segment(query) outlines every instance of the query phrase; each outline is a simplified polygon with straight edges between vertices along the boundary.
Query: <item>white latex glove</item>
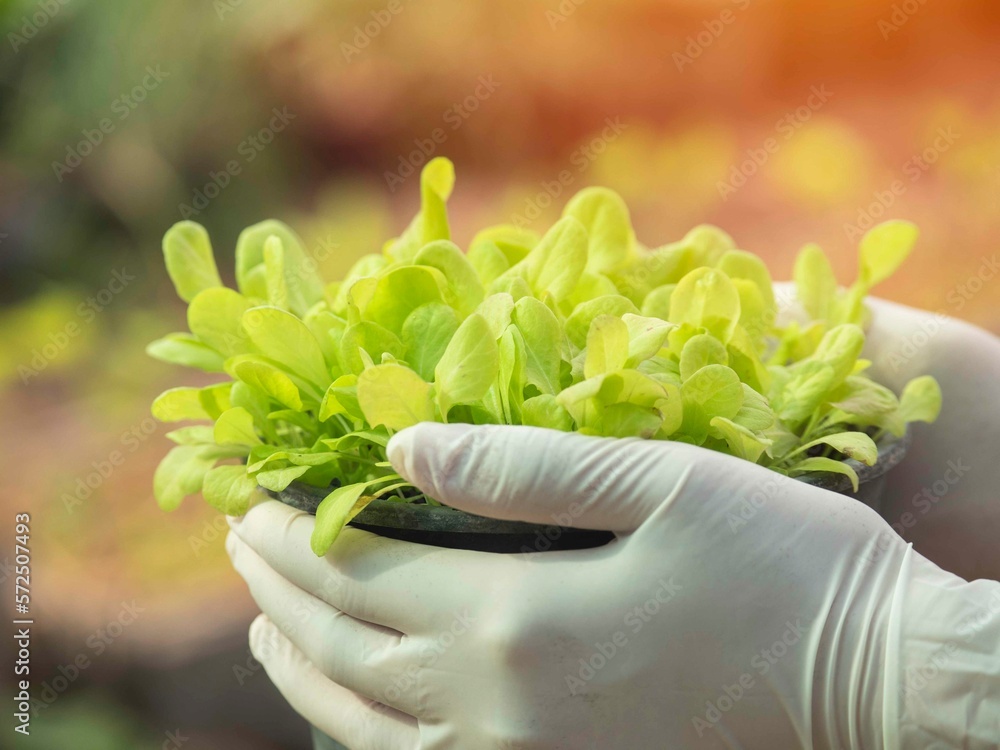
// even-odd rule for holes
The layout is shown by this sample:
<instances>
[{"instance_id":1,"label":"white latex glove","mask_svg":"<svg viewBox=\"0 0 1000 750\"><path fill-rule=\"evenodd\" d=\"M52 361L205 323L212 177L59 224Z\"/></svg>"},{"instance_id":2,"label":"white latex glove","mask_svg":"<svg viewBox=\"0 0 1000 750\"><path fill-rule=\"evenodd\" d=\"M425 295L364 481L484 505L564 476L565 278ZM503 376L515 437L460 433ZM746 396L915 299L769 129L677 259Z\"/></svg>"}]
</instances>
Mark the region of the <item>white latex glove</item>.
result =
<instances>
[{"instance_id":1,"label":"white latex glove","mask_svg":"<svg viewBox=\"0 0 1000 750\"><path fill-rule=\"evenodd\" d=\"M943 391L943 410L935 425L914 424L914 441L903 464L890 474L882 512L893 528L923 554L950 571L969 579L980 577L1000 579L1000 355L1000 341L996 336L961 321L876 299L868 299L873 314L865 355L874 360L872 377L898 391L912 378L925 373L937 377Z\"/></svg>"},{"instance_id":2,"label":"white latex glove","mask_svg":"<svg viewBox=\"0 0 1000 750\"><path fill-rule=\"evenodd\" d=\"M481 515L618 531L619 539L598 549L507 555L442 549L395 541L348 528L324 559L308 549L313 518L269 500L234 522L228 545L233 561L264 613L251 627L251 648L282 693L307 720L354 750L529 748L995 748L1000 738L1000 583L965 582L914 553L874 512L849 498L790 480L738 459L679 443L594 438L533 428L422 424L399 433L389 444L391 462L409 481L449 505Z\"/></svg>"}]
</instances>

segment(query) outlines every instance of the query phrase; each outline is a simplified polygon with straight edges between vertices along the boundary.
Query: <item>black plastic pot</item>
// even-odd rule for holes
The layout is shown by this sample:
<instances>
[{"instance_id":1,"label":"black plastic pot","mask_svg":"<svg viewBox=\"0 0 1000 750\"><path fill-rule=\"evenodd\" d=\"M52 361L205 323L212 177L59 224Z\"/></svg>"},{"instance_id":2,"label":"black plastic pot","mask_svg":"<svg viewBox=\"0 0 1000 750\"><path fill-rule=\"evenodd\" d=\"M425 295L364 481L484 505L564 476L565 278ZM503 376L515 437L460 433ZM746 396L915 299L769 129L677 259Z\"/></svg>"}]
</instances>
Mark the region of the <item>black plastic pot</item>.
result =
<instances>
[{"instance_id":1,"label":"black plastic pot","mask_svg":"<svg viewBox=\"0 0 1000 750\"><path fill-rule=\"evenodd\" d=\"M615 537L611 532L576 529L566 527L490 519L445 507L420 505L380 499L371 502L349 525L386 537L441 547L503 553L525 553L592 548L604 545ZM859 489L856 494L848 477L826 473L802 475L799 480L852 497L880 512L887 473L902 461L910 442L910 432L900 439L887 436L878 441L879 458L875 465L868 466L852 459L846 461L859 475ZM330 491L293 483L283 492L270 494L291 507L314 514L320 502ZM314 750L349 750L313 727Z\"/></svg>"},{"instance_id":2,"label":"black plastic pot","mask_svg":"<svg viewBox=\"0 0 1000 750\"><path fill-rule=\"evenodd\" d=\"M349 525L390 538L448 548L503 553L532 552L591 548L605 544L613 538L611 532L578 529L513 521L503 521L474 515L443 506L433 506L380 499L370 503ZM276 497L286 504L313 514L328 491L294 483Z\"/></svg>"},{"instance_id":3,"label":"black plastic pot","mask_svg":"<svg viewBox=\"0 0 1000 750\"><path fill-rule=\"evenodd\" d=\"M881 513L887 474L903 460L911 442L911 433L909 429L902 438L896 438L890 435L885 436L876 442L879 451L878 460L874 465L868 466L850 458L844 462L853 467L859 477L859 488L857 493L854 492L849 478L843 475L826 473L802 475L799 479L808 483L855 498L877 512Z\"/></svg>"}]
</instances>

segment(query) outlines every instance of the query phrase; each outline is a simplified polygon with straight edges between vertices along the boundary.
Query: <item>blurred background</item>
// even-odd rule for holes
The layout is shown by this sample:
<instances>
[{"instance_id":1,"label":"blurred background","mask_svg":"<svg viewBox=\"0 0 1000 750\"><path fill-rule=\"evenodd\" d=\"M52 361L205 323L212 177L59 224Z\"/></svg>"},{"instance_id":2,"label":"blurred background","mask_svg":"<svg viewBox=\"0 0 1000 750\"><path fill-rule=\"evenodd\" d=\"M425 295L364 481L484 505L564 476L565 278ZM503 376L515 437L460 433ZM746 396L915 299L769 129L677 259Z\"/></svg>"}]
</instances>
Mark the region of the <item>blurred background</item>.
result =
<instances>
[{"instance_id":1,"label":"blurred background","mask_svg":"<svg viewBox=\"0 0 1000 750\"><path fill-rule=\"evenodd\" d=\"M235 240L242 227L273 216L297 228L329 280L400 230L418 206L418 169L433 154L454 160L459 180L451 206L456 239L463 244L480 224L507 221L544 227L574 191L591 184L609 185L627 197L640 241L652 246L679 238L696 223L713 222L768 260L776 278L788 278L794 254L809 240L830 252L843 282L854 278L857 238L885 217L915 219L924 231L918 251L879 295L956 316L1000 332L996 251L1000 233L1000 8L994 0L656 0L493 2L181 0L153 5L115 0L0 0L0 459L2 464L0 572L6 613L12 598L13 513L32 513L33 678L38 711L27 746L43 748L306 748L307 728L283 703L247 650L246 629L256 610L224 555L224 519L196 500L169 516L158 511L151 494L151 474L167 447L164 427L149 418L148 404L163 388L205 380L145 357L146 342L183 326L184 314L163 268L159 239L172 223L189 217L208 227L224 277L230 277Z\"/></svg>"}]
</instances>

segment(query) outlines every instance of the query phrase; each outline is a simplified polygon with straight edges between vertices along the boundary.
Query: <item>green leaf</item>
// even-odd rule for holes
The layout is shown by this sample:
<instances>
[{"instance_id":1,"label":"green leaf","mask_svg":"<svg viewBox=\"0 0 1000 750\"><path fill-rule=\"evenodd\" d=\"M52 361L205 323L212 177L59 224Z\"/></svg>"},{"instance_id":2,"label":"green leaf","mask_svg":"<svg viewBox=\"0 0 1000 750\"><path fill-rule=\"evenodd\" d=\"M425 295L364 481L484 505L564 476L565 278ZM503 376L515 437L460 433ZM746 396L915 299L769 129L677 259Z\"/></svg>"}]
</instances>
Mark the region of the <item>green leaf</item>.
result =
<instances>
[{"instance_id":1,"label":"green leaf","mask_svg":"<svg viewBox=\"0 0 1000 750\"><path fill-rule=\"evenodd\" d=\"M539 234L529 229L509 224L503 224L485 228L477 233L470 244L470 257L477 248L487 245L492 245L501 251L509 268L524 259L540 240Z\"/></svg>"},{"instance_id":2,"label":"green leaf","mask_svg":"<svg viewBox=\"0 0 1000 750\"><path fill-rule=\"evenodd\" d=\"M223 286L215 263L211 245L207 232L201 225L190 221L183 221L173 225L164 236L162 246L167 270L178 294L186 302L190 302L203 290Z\"/></svg>"},{"instance_id":3,"label":"green leaf","mask_svg":"<svg viewBox=\"0 0 1000 750\"><path fill-rule=\"evenodd\" d=\"M646 439L650 439L659 431L664 419L661 414L655 407L643 407L632 403L622 402L606 406L601 411L599 430L601 435L608 437L638 437Z\"/></svg>"},{"instance_id":4,"label":"green leaf","mask_svg":"<svg viewBox=\"0 0 1000 750\"><path fill-rule=\"evenodd\" d=\"M213 431L213 427L206 425L194 425L177 429L167 433L165 436L174 443L180 445L203 445L214 443Z\"/></svg>"},{"instance_id":5,"label":"green leaf","mask_svg":"<svg viewBox=\"0 0 1000 750\"><path fill-rule=\"evenodd\" d=\"M515 274L504 274L493 283L490 288L490 296L505 295L510 297L515 301L522 298L532 296L532 290L525 279Z\"/></svg>"},{"instance_id":6,"label":"green leaf","mask_svg":"<svg viewBox=\"0 0 1000 750\"><path fill-rule=\"evenodd\" d=\"M428 303L413 310L403 323L401 339L405 350L405 359L423 380L430 381L434 376L434 369L442 356L459 325L459 320L452 308L442 303Z\"/></svg>"},{"instance_id":7,"label":"green leaf","mask_svg":"<svg viewBox=\"0 0 1000 750\"><path fill-rule=\"evenodd\" d=\"M522 424L530 426L549 428L569 432L573 427L573 421L568 411L557 401L555 396L548 394L542 394L526 400L521 407Z\"/></svg>"},{"instance_id":8,"label":"green leaf","mask_svg":"<svg viewBox=\"0 0 1000 750\"><path fill-rule=\"evenodd\" d=\"M253 361L243 361L236 365L235 373L238 378L249 385L260 390L281 404L297 411L301 411L304 407L299 390L289 377L279 369L265 363Z\"/></svg>"},{"instance_id":9,"label":"green leaf","mask_svg":"<svg viewBox=\"0 0 1000 750\"><path fill-rule=\"evenodd\" d=\"M769 443L766 439L762 439L746 427L738 423L723 417L714 417L710 422L710 426L719 432L728 445L731 455L756 463L764 452Z\"/></svg>"},{"instance_id":10,"label":"green leaf","mask_svg":"<svg viewBox=\"0 0 1000 750\"><path fill-rule=\"evenodd\" d=\"M574 217L564 217L554 224L529 254L508 273L516 273L524 278L537 297L541 298L546 293L550 294L557 300L562 300L571 293L579 280L587 263L587 233L583 225Z\"/></svg>"},{"instance_id":11,"label":"green leaf","mask_svg":"<svg viewBox=\"0 0 1000 750\"><path fill-rule=\"evenodd\" d=\"M634 368L644 361L656 355L666 344L670 331L674 328L673 324L657 318L646 317L630 313L624 313L621 318L627 327L629 340L627 367Z\"/></svg>"},{"instance_id":12,"label":"green leaf","mask_svg":"<svg viewBox=\"0 0 1000 750\"><path fill-rule=\"evenodd\" d=\"M454 186L455 176L453 164L445 157L436 157L426 164L422 171L420 181L421 206L420 210L400 237L388 245L387 253L396 261L411 262L421 248L425 245L436 240L449 240L450 236L446 204Z\"/></svg>"},{"instance_id":13,"label":"green leaf","mask_svg":"<svg viewBox=\"0 0 1000 750\"><path fill-rule=\"evenodd\" d=\"M699 268L684 276L671 295L669 321L679 324L687 323L695 327L705 328L710 333L724 343L729 341L740 318L740 299L738 291L729 278L723 272L710 268Z\"/></svg>"},{"instance_id":14,"label":"green leaf","mask_svg":"<svg viewBox=\"0 0 1000 750\"><path fill-rule=\"evenodd\" d=\"M828 393L837 386L837 374L831 366L823 362L809 360L798 365L793 376L783 385L777 400L777 413L781 419L794 423L800 422L810 416L824 401Z\"/></svg>"},{"instance_id":15,"label":"green leaf","mask_svg":"<svg viewBox=\"0 0 1000 750\"><path fill-rule=\"evenodd\" d=\"M860 462L870 466L875 464L878 458L878 448L870 436L861 432L847 431L821 437L807 443L795 452L804 452L818 445L828 445L843 454Z\"/></svg>"},{"instance_id":16,"label":"green leaf","mask_svg":"<svg viewBox=\"0 0 1000 750\"><path fill-rule=\"evenodd\" d=\"M232 382L230 393L230 406L239 406L245 408L254 418L256 422L264 426L265 430L269 428L266 422L267 416L271 410L270 401L266 393L241 381Z\"/></svg>"},{"instance_id":17,"label":"green leaf","mask_svg":"<svg viewBox=\"0 0 1000 750\"><path fill-rule=\"evenodd\" d=\"M831 329L823 337L811 358L816 361L822 362L834 369L834 379L837 384L841 383L852 372L865 343L864 333L860 327L852 324L844 324Z\"/></svg>"},{"instance_id":18,"label":"green leaf","mask_svg":"<svg viewBox=\"0 0 1000 750\"><path fill-rule=\"evenodd\" d=\"M736 245L731 236L719 228L712 225L704 224L696 227L687 233L682 241L683 244L692 248L694 255L694 262L696 266L714 266L727 251L735 249Z\"/></svg>"},{"instance_id":19,"label":"green leaf","mask_svg":"<svg viewBox=\"0 0 1000 750\"><path fill-rule=\"evenodd\" d=\"M505 423L516 424L519 420L519 412L523 397L523 392L525 385L525 347L523 338L516 326L509 326L498 341L499 365L495 389L499 399Z\"/></svg>"},{"instance_id":20,"label":"green leaf","mask_svg":"<svg viewBox=\"0 0 1000 750\"><path fill-rule=\"evenodd\" d=\"M668 320L670 316L671 299L678 284L671 283L662 285L654 289L647 294L644 299L641 306L641 315Z\"/></svg>"},{"instance_id":21,"label":"green leaf","mask_svg":"<svg viewBox=\"0 0 1000 750\"><path fill-rule=\"evenodd\" d=\"M328 310L315 308L302 320L316 339L322 351L329 372L336 372L340 375L340 345L346 326L346 321Z\"/></svg>"},{"instance_id":22,"label":"green leaf","mask_svg":"<svg viewBox=\"0 0 1000 750\"><path fill-rule=\"evenodd\" d=\"M850 479L855 494L859 488L859 477L853 468L844 462L825 457L810 457L789 468L789 475L796 476L807 473L833 473L845 475Z\"/></svg>"},{"instance_id":23,"label":"green leaf","mask_svg":"<svg viewBox=\"0 0 1000 750\"><path fill-rule=\"evenodd\" d=\"M684 344L679 362L681 381L687 380L698 371L704 367L711 364L728 365L728 355L725 346L710 334L697 334L690 339Z\"/></svg>"},{"instance_id":24,"label":"green leaf","mask_svg":"<svg viewBox=\"0 0 1000 750\"><path fill-rule=\"evenodd\" d=\"M556 394L560 388L561 350L562 331L558 320L553 312L541 302L531 297L520 298L514 306L513 320L521 334L524 343L526 384L535 386L544 394Z\"/></svg>"},{"instance_id":25,"label":"green leaf","mask_svg":"<svg viewBox=\"0 0 1000 750\"><path fill-rule=\"evenodd\" d=\"M513 319L515 300L511 294L501 292L492 294L484 299L477 311L487 322L494 338L499 339Z\"/></svg>"},{"instance_id":26,"label":"green leaf","mask_svg":"<svg viewBox=\"0 0 1000 750\"><path fill-rule=\"evenodd\" d=\"M170 450L162 460L155 472L153 481L154 495L161 509L167 511L175 510L186 497L201 491L204 477L220 457L216 446L193 445L178 445Z\"/></svg>"},{"instance_id":27,"label":"green leaf","mask_svg":"<svg viewBox=\"0 0 1000 750\"><path fill-rule=\"evenodd\" d=\"M870 230L862 237L859 247L859 280L866 289L873 287L893 274L910 254L920 233L915 225L906 221L894 220L882 223Z\"/></svg>"},{"instance_id":28,"label":"green leaf","mask_svg":"<svg viewBox=\"0 0 1000 750\"><path fill-rule=\"evenodd\" d=\"M319 421L324 422L338 414L345 414L355 418L364 417L357 399L357 387L358 375L350 374L339 377L329 387L321 403L319 414Z\"/></svg>"},{"instance_id":29,"label":"green leaf","mask_svg":"<svg viewBox=\"0 0 1000 750\"><path fill-rule=\"evenodd\" d=\"M365 369L365 362L361 352L365 352L372 361L381 361L383 355L387 352L398 359L403 359L406 355L406 348L403 342L393 333L377 323L366 321L347 327L340 341L340 363L348 373L359 374Z\"/></svg>"},{"instance_id":30,"label":"green leaf","mask_svg":"<svg viewBox=\"0 0 1000 750\"><path fill-rule=\"evenodd\" d=\"M204 475L202 493L204 498L212 507L229 516L241 516L247 511L258 485L256 480L247 474L245 465L233 466L227 465L213 468Z\"/></svg>"},{"instance_id":31,"label":"green leaf","mask_svg":"<svg viewBox=\"0 0 1000 750\"><path fill-rule=\"evenodd\" d=\"M214 440L218 445L235 444L249 446L260 444L261 440L255 432L253 416L244 407L233 407L222 413L216 421L214 429Z\"/></svg>"},{"instance_id":32,"label":"green leaf","mask_svg":"<svg viewBox=\"0 0 1000 750\"><path fill-rule=\"evenodd\" d=\"M485 295L484 289L474 268L458 247L449 241L436 241L422 247L414 259L415 264L432 267L441 272L447 281L447 292L448 302L464 317L472 313L483 300Z\"/></svg>"},{"instance_id":33,"label":"green leaf","mask_svg":"<svg viewBox=\"0 0 1000 750\"><path fill-rule=\"evenodd\" d=\"M315 436L317 432L317 425L313 416L309 414L296 411L289 409L280 409L267 413L267 420L274 422L278 421L297 426L305 433L310 436Z\"/></svg>"},{"instance_id":34,"label":"green leaf","mask_svg":"<svg viewBox=\"0 0 1000 750\"><path fill-rule=\"evenodd\" d=\"M412 311L424 304L444 301L443 292L447 287L447 281L444 276L438 269L427 266L401 266L388 271L378 279L369 301L363 309L364 318L375 322L396 334L400 333L403 323Z\"/></svg>"},{"instance_id":35,"label":"green leaf","mask_svg":"<svg viewBox=\"0 0 1000 750\"><path fill-rule=\"evenodd\" d=\"M294 481L300 478L314 467L307 465L295 465L276 469L262 470L255 474L256 483L265 488L274 492L282 492Z\"/></svg>"},{"instance_id":36,"label":"green leaf","mask_svg":"<svg viewBox=\"0 0 1000 750\"><path fill-rule=\"evenodd\" d=\"M242 317L243 327L254 346L267 358L323 389L328 385L332 378L326 366L325 358L316 337L302 321L290 313L275 307L262 306L249 309Z\"/></svg>"},{"instance_id":37,"label":"green leaf","mask_svg":"<svg viewBox=\"0 0 1000 750\"><path fill-rule=\"evenodd\" d=\"M611 277L620 293L628 297L636 304L642 306L644 301L653 290L663 286L672 286L694 267L694 251L692 247L681 243L672 243L654 250L637 254L631 262L623 268L611 273ZM670 305L663 305L663 314L655 316L665 318Z\"/></svg>"},{"instance_id":38,"label":"green leaf","mask_svg":"<svg viewBox=\"0 0 1000 750\"><path fill-rule=\"evenodd\" d=\"M227 357L249 352L249 342L242 326L242 319L245 312L253 306L251 302L240 294L227 288L215 288L202 291L191 301L187 314L188 327L201 341Z\"/></svg>"},{"instance_id":39,"label":"green leaf","mask_svg":"<svg viewBox=\"0 0 1000 750\"><path fill-rule=\"evenodd\" d=\"M866 377L854 375L848 377L843 384L832 396L830 404L851 417L856 421L860 419L873 424L881 417L897 410L900 403L892 391Z\"/></svg>"},{"instance_id":40,"label":"green leaf","mask_svg":"<svg viewBox=\"0 0 1000 750\"><path fill-rule=\"evenodd\" d=\"M154 358L167 363L190 367L213 373L223 371L224 357L215 350L191 334L179 333L173 333L147 344L146 353Z\"/></svg>"},{"instance_id":41,"label":"green leaf","mask_svg":"<svg viewBox=\"0 0 1000 750\"><path fill-rule=\"evenodd\" d=\"M265 280L267 292L267 300L271 306L284 310L288 310L288 286L286 276L284 249L280 237L273 235L265 240L263 252L265 271Z\"/></svg>"},{"instance_id":42,"label":"green leaf","mask_svg":"<svg viewBox=\"0 0 1000 750\"><path fill-rule=\"evenodd\" d=\"M400 430L420 422L435 420L431 396L431 385L410 369L398 364L383 364L369 367L358 376L357 389L358 401L368 423L374 426L383 425L392 430Z\"/></svg>"},{"instance_id":43,"label":"green leaf","mask_svg":"<svg viewBox=\"0 0 1000 750\"><path fill-rule=\"evenodd\" d=\"M830 262L818 245L808 244L802 248L796 260L793 275L798 299L810 317L816 320L831 320L838 289L837 281Z\"/></svg>"},{"instance_id":44,"label":"green leaf","mask_svg":"<svg viewBox=\"0 0 1000 750\"><path fill-rule=\"evenodd\" d=\"M199 390L198 398L202 407L211 419L216 419L225 411L231 407L231 400L232 382L224 382L205 387Z\"/></svg>"},{"instance_id":45,"label":"green leaf","mask_svg":"<svg viewBox=\"0 0 1000 750\"><path fill-rule=\"evenodd\" d=\"M584 376L588 378L622 369L628 357L629 349L628 327L621 319L610 315L600 315L592 321L587 340Z\"/></svg>"},{"instance_id":46,"label":"green leaf","mask_svg":"<svg viewBox=\"0 0 1000 750\"><path fill-rule=\"evenodd\" d=\"M442 418L447 418L448 411L452 405L474 403L486 394L499 372L499 349L487 322L481 315L473 314L460 325L435 370L435 385L437 398Z\"/></svg>"},{"instance_id":47,"label":"green leaf","mask_svg":"<svg viewBox=\"0 0 1000 750\"><path fill-rule=\"evenodd\" d=\"M896 417L906 423L917 421L931 423L935 422L940 413L942 404L942 395L939 384L932 376L920 376L908 382L901 395L899 408Z\"/></svg>"},{"instance_id":48,"label":"green leaf","mask_svg":"<svg viewBox=\"0 0 1000 750\"><path fill-rule=\"evenodd\" d=\"M583 348L586 344L591 325L594 319L602 315L608 315L620 318L629 313L634 314L639 313L634 304L626 297L619 295L605 295L583 302L576 306L566 322L566 332L569 339L577 348Z\"/></svg>"},{"instance_id":49,"label":"green leaf","mask_svg":"<svg viewBox=\"0 0 1000 750\"><path fill-rule=\"evenodd\" d=\"M360 513L373 498L362 494L369 484L361 483L339 487L325 497L317 508L315 525L310 542L313 552L318 556L325 555L348 522Z\"/></svg>"},{"instance_id":50,"label":"green leaf","mask_svg":"<svg viewBox=\"0 0 1000 750\"><path fill-rule=\"evenodd\" d=\"M625 263L632 251L634 238L627 206L618 194L606 188L590 187L579 191L567 204L562 216L576 218L588 232L588 254L586 270L595 273L602 273L616 269Z\"/></svg>"},{"instance_id":51,"label":"green leaf","mask_svg":"<svg viewBox=\"0 0 1000 750\"><path fill-rule=\"evenodd\" d=\"M684 410L681 431L702 443L707 436L711 421L715 417L733 418L742 406L743 398L742 385L737 375L732 369L720 364L710 364L697 371L682 384L681 393Z\"/></svg>"},{"instance_id":52,"label":"green leaf","mask_svg":"<svg viewBox=\"0 0 1000 750\"><path fill-rule=\"evenodd\" d=\"M151 408L152 415L160 421L169 422L188 420L209 419L210 415L206 412L199 399L199 389L190 387L176 387L168 390L160 394L154 401Z\"/></svg>"},{"instance_id":53,"label":"green leaf","mask_svg":"<svg viewBox=\"0 0 1000 750\"><path fill-rule=\"evenodd\" d=\"M717 268L728 276L732 280L746 280L752 282L760 294L766 312L772 311L775 304L773 284L770 274L764 261L756 255L742 250L728 250L723 254L718 263Z\"/></svg>"},{"instance_id":54,"label":"green leaf","mask_svg":"<svg viewBox=\"0 0 1000 750\"><path fill-rule=\"evenodd\" d=\"M493 241L482 241L477 243L475 239L467 254L467 259L474 268L479 279L484 288L489 286L510 268L511 264L498 246Z\"/></svg>"},{"instance_id":55,"label":"green leaf","mask_svg":"<svg viewBox=\"0 0 1000 750\"><path fill-rule=\"evenodd\" d=\"M742 381L755 390L762 393L768 390L771 384L771 376L767 369L761 361L750 335L741 326L737 326L726 347L726 352L729 356L729 366L733 368Z\"/></svg>"},{"instance_id":56,"label":"green leaf","mask_svg":"<svg viewBox=\"0 0 1000 750\"><path fill-rule=\"evenodd\" d=\"M236 251L236 277L240 291L246 296L261 300L268 299L268 283L264 247L275 236L280 242L283 258L282 262L289 311L302 318L317 302L323 299L323 283L316 270L315 261L308 257L300 238L284 223L273 220L266 220L245 229L238 237Z\"/></svg>"},{"instance_id":57,"label":"green leaf","mask_svg":"<svg viewBox=\"0 0 1000 750\"><path fill-rule=\"evenodd\" d=\"M767 430L775 424L775 415L767 399L744 382L742 386L744 395L743 402L733 421L739 425L753 432L757 432Z\"/></svg>"},{"instance_id":58,"label":"green leaf","mask_svg":"<svg viewBox=\"0 0 1000 750\"><path fill-rule=\"evenodd\" d=\"M773 331L776 314L773 305L769 308L756 285L750 280L738 278L731 280L738 293L740 302L740 314L738 326L747 332L756 348L764 350L767 344L767 336Z\"/></svg>"}]
</instances>

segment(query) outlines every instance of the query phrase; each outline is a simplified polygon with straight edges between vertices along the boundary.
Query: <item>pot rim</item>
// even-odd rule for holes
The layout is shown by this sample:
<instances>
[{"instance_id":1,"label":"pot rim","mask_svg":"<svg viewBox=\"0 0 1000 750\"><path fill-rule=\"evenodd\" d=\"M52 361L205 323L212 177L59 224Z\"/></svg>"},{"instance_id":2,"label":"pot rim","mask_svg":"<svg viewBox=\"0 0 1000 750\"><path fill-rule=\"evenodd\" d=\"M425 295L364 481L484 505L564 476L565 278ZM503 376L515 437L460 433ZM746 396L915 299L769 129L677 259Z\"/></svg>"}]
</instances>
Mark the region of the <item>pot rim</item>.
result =
<instances>
[{"instance_id":1,"label":"pot rim","mask_svg":"<svg viewBox=\"0 0 1000 750\"><path fill-rule=\"evenodd\" d=\"M433 506L380 498L371 502L349 525L374 530L379 528L410 530L431 533L464 534L517 535L541 533L578 534L592 534L594 530L560 526L554 518L552 524L545 524L488 518L445 506ZM854 459L843 460L858 473L859 486L878 480L902 461L911 442L910 429L900 438L886 434L875 443L879 450L877 462L870 467ZM294 482L281 492L267 491L270 496L294 508L313 514L321 501L331 491ZM811 473L798 476L796 480L856 498L849 478L843 475L823 473Z\"/></svg>"},{"instance_id":2,"label":"pot rim","mask_svg":"<svg viewBox=\"0 0 1000 750\"><path fill-rule=\"evenodd\" d=\"M912 430L909 424L902 438L887 433L877 440L878 456L876 463L870 466L850 457L841 461L852 467L858 475L859 485L859 493L862 486L881 478L903 461L912 442ZM820 473L808 473L795 478L800 481L842 494L854 497L858 494L854 491L849 477L840 474Z\"/></svg>"}]
</instances>

